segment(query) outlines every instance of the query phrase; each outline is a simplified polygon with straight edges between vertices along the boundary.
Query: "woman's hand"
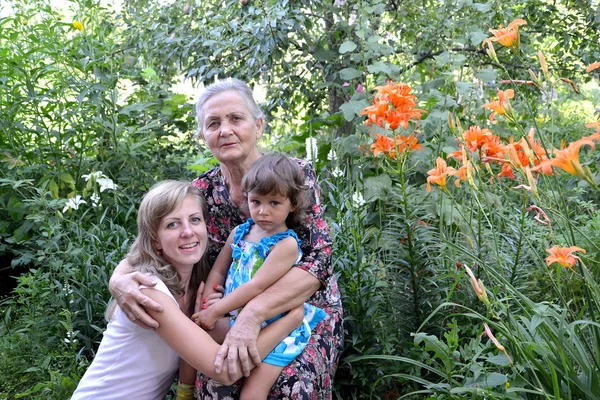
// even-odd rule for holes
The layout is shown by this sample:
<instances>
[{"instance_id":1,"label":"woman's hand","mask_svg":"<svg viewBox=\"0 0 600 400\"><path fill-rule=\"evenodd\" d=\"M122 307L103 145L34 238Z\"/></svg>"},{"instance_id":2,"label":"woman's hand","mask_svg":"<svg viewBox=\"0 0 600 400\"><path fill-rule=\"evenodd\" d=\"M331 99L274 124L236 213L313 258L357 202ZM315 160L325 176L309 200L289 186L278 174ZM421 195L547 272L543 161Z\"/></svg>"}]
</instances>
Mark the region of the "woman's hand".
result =
<instances>
[{"instance_id":1,"label":"woman's hand","mask_svg":"<svg viewBox=\"0 0 600 400\"><path fill-rule=\"evenodd\" d=\"M126 314L129 319L137 325L145 329L155 329L159 327L159 323L147 314L145 308L158 312L163 312L162 306L145 295L139 290L139 285L152 286L156 285L154 279L139 272L120 274L116 270L110 280L109 285L110 292L117 302L122 311ZM122 262L118 268L124 263Z\"/></svg>"},{"instance_id":2,"label":"woman's hand","mask_svg":"<svg viewBox=\"0 0 600 400\"><path fill-rule=\"evenodd\" d=\"M252 317L243 318L240 314L229 331L217 354L214 364L216 373L220 373L225 368L233 381L236 381L243 376L248 377L252 368L261 363L261 358L257 346L257 340L261 327L261 323L256 319ZM242 371L238 369L238 360L241 365ZM227 365L223 365L227 356Z\"/></svg>"}]
</instances>

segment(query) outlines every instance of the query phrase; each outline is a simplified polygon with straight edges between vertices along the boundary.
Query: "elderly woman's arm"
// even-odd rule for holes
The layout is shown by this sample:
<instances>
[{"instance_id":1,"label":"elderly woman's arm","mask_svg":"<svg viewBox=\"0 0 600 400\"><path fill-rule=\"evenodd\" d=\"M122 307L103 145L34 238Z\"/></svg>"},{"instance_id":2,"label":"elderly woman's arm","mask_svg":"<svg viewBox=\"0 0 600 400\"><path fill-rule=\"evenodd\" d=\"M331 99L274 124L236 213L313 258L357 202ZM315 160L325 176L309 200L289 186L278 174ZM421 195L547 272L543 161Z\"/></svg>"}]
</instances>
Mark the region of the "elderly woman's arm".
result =
<instances>
[{"instance_id":1,"label":"elderly woman's arm","mask_svg":"<svg viewBox=\"0 0 600 400\"><path fill-rule=\"evenodd\" d=\"M155 329L159 327L159 323L148 314L145 309L160 312L164 311L162 306L158 303L142 293L139 289L140 285L149 286L154 286L156 283L152 278L140 272L131 272L127 260L122 260L113 272L109 282L109 291L121 309L131 321L145 329Z\"/></svg>"},{"instance_id":2,"label":"elderly woman's arm","mask_svg":"<svg viewBox=\"0 0 600 400\"><path fill-rule=\"evenodd\" d=\"M215 373L221 373L225 358L227 358L227 371L234 380L239 379L243 375L247 377L253 366L259 363L261 359L259 353L256 340L260 331L261 323L277 315L299 306L311 297L319 288L321 284L319 280L306 271L299 268L293 268L261 294L250 301L241 311L218 352L215 361ZM238 368L241 363L242 371Z\"/></svg>"}]
</instances>

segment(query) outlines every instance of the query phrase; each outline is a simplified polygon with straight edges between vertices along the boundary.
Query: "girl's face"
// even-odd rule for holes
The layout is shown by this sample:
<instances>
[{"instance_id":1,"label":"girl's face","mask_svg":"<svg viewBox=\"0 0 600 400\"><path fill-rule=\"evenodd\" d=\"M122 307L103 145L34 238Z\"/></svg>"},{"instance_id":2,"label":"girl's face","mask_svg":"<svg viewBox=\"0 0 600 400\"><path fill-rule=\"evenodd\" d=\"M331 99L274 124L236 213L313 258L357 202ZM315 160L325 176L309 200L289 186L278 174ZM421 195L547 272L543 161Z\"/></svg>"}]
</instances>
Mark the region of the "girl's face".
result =
<instances>
[{"instance_id":1,"label":"girl's face","mask_svg":"<svg viewBox=\"0 0 600 400\"><path fill-rule=\"evenodd\" d=\"M177 269L183 269L192 267L200 260L206 249L208 241L207 229L201 206L196 198L192 196L187 196L179 207L174 211L161 219L157 232L157 239L154 244L156 250L162 250L165 259Z\"/></svg>"},{"instance_id":2,"label":"girl's face","mask_svg":"<svg viewBox=\"0 0 600 400\"><path fill-rule=\"evenodd\" d=\"M256 146L257 140L261 136L263 125L262 117L255 120L243 96L235 91L226 91L210 97L203 106L202 137L217 160L222 163L243 163L247 160L253 162L259 155Z\"/></svg>"},{"instance_id":3,"label":"girl's face","mask_svg":"<svg viewBox=\"0 0 600 400\"><path fill-rule=\"evenodd\" d=\"M252 191L248 193L248 205L251 217L256 225L260 227L268 233L274 234L283 231L287 229L286 220L290 212L294 212L295 208L288 197L277 193L273 193L266 195L259 194Z\"/></svg>"}]
</instances>

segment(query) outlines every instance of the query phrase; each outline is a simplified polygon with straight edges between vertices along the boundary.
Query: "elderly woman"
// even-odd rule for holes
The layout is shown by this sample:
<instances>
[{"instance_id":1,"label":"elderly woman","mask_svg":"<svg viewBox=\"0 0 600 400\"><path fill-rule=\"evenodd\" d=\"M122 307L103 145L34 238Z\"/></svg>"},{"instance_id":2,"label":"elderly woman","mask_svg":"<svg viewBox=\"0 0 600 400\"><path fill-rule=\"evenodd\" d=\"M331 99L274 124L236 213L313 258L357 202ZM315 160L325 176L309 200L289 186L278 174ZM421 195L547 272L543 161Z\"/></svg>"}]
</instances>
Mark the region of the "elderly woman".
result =
<instances>
[{"instance_id":1,"label":"elderly woman","mask_svg":"<svg viewBox=\"0 0 600 400\"><path fill-rule=\"evenodd\" d=\"M306 182L313 194L311 209L303 227L297 230L303 255L299 263L278 281L246 305L238 316L222 345L215 361L216 371L226 368L233 379L248 376L251 368L260 362L256 342L262 323L278 314L291 310L306 301L325 310L327 317L317 325L304 352L285 368L270 393L270 398L331 398L333 379L343 342L342 311L338 288L330 262L331 242L328 227L322 216L313 166L305 161L297 160L305 174ZM241 180L247 170L261 155L257 148L257 141L263 132L264 122L263 114L253 98L250 88L243 82L236 79L225 79L208 86L200 97L196 107L200 135L220 165L199 177L193 183L203 191L209 207L208 231L210 240L208 250L209 264L212 264L233 228L246 221L249 216L242 206ZM138 285L150 285L148 278L139 273L128 273L128 266L122 261L111 277L110 290L130 319L142 326L156 327L157 323L146 314L143 307L160 311L160 306L139 292ZM240 395L238 385L224 386L199 374L196 386L196 398L235 398ZM243 371L237 368L239 359Z\"/></svg>"}]
</instances>

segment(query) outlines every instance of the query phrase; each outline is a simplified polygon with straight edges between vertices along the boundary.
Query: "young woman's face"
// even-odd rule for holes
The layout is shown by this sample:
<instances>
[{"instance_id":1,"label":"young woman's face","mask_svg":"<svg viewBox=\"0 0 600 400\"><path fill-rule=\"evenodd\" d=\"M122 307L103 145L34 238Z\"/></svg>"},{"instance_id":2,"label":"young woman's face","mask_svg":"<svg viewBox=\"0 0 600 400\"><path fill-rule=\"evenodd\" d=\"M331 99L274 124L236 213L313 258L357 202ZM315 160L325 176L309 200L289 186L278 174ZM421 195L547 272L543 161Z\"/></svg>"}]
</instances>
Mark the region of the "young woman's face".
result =
<instances>
[{"instance_id":1,"label":"young woman's face","mask_svg":"<svg viewBox=\"0 0 600 400\"><path fill-rule=\"evenodd\" d=\"M289 214L295 210L289 198L280 194L274 193L267 195L262 195L255 192L248 192L248 205L251 217L256 224L264 230L273 234L287 229L285 221Z\"/></svg>"},{"instance_id":2,"label":"young woman's face","mask_svg":"<svg viewBox=\"0 0 600 400\"><path fill-rule=\"evenodd\" d=\"M243 162L249 158L253 161L258 155L256 144L262 132L263 124L262 118L255 120L243 96L234 91L226 91L215 95L208 99L203 107L202 138L217 160L222 163Z\"/></svg>"},{"instance_id":3,"label":"young woman's face","mask_svg":"<svg viewBox=\"0 0 600 400\"><path fill-rule=\"evenodd\" d=\"M187 196L178 209L167 215L161 219L157 232L158 239L154 244L155 248L162 251L165 259L177 269L191 267L199 261L206 249L208 241L207 229L201 206L196 198L192 196Z\"/></svg>"}]
</instances>

